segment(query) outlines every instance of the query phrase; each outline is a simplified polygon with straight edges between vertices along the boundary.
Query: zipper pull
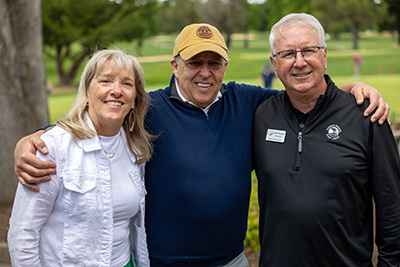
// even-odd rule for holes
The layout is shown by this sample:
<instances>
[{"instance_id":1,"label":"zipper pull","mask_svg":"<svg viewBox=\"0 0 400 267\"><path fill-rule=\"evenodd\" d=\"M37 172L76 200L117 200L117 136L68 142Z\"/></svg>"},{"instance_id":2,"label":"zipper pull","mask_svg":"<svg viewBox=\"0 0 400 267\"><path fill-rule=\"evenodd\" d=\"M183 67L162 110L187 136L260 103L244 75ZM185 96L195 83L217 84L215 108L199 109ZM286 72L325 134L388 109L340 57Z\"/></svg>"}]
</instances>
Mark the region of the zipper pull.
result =
<instances>
[{"instance_id":1,"label":"zipper pull","mask_svg":"<svg viewBox=\"0 0 400 267\"><path fill-rule=\"evenodd\" d=\"M301 153L302 151L302 137L303 139L302 134L303 136L302 132L299 132L298 135L297 140L298 138L298 153Z\"/></svg>"},{"instance_id":2,"label":"zipper pull","mask_svg":"<svg viewBox=\"0 0 400 267\"><path fill-rule=\"evenodd\" d=\"M300 124L300 128L299 130L297 140L298 138L298 148L296 160L295 170L298 171L300 167L300 159L302 151L302 147L303 135L302 131L304 127L304 124L302 123Z\"/></svg>"}]
</instances>

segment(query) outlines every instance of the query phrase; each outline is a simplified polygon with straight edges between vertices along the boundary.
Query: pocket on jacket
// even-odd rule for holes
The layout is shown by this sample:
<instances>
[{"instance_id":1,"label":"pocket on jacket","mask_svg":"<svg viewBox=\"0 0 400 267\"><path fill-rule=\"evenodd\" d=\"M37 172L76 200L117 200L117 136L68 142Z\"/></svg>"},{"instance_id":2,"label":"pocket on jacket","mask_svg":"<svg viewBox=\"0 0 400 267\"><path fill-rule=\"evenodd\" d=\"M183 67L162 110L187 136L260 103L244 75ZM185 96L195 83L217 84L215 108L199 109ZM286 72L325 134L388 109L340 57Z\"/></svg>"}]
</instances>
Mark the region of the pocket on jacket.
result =
<instances>
[{"instance_id":1,"label":"pocket on jacket","mask_svg":"<svg viewBox=\"0 0 400 267\"><path fill-rule=\"evenodd\" d=\"M61 175L65 188L71 191L78 193L83 194L92 190L96 187L96 181L97 177L94 175L87 174L78 172L66 172Z\"/></svg>"},{"instance_id":2,"label":"pocket on jacket","mask_svg":"<svg viewBox=\"0 0 400 267\"><path fill-rule=\"evenodd\" d=\"M87 220L89 215L95 210L93 209L97 206L96 191L97 193L96 187L97 175L93 174L83 173L73 171L75 172L66 172L61 175L65 189L63 197L64 208L66 213L66 217L71 219L80 221Z\"/></svg>"}]
</instances>

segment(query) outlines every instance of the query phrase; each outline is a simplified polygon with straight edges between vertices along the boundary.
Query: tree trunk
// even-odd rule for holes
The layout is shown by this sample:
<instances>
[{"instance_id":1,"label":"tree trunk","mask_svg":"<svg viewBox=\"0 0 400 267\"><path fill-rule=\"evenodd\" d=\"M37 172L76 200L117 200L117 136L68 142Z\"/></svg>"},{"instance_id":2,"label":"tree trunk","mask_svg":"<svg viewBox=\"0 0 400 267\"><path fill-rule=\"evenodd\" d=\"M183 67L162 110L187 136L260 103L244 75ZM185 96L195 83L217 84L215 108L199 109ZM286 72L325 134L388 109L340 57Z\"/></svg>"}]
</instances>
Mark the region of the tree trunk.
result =
<instances>
[{"instance_id":1,"label":"tree trunk","mask_svg":"<svg viewBox=\"0 0 400 267\"><path fill-rule=\"evenodd\" d=\"M400 25L398 25L397 34L398 32L398 44L400 44ZM398 24L400 24L399 22ZM399 19L400 21L400 18Z\"/></svg>"},{"instance_id":2,"label":"tree trunk","mask_svg":"<svg viewBox=\"0 0 400 267\"><path fill-rule=\"evenodd\" d=\"M231 43L231 37L232 37L231 33L227 33L226 45L229 50Z\"/></svg>"},{"instance_id":3,"label":"tree trunk","mask_svg":"<svg viewBox=\"0 0 400 267\"><path fill-rule=\"evenodd\" d=\"M358 49L358 43L359 37L358 32L359 26L357 22L355 21L353 21L352 26L353 42L353 49L356 50Z\"/></svg>"},{"instance_id":4,"label":"tree trunk","mask_svg":"<svg viewBox=\"0 0 400 267\"><path fill-rule=\"evenodd\" d=\"M333 34L334 36L334 40L339 40L340 38L340 33L337 31L336 30Z\"/></svg>"},{"instance_id":5,"label":"tree trunk","mask_svg":"<svg viewBox=\"0 0 400 267\"><path fill-rule=\"evenodd\" d=\"M13 155L15 145L20 138L40 127L47 124L49 120L47 102L45 69L43 55L42 29L41 14L41 0L0 0L0 52L1 56L0 65L0 112L1 116L0 123L0 156L1 160L0 171L0 203L9 203L13 201L17 180L14 173L14 164Z\"/></svg>"},{"instance_id":6,"label":"tree trunk","mask_svg":"<svg viewBox=\"0 0 400 267\"><path fill-rule=\"evenodd\" d=\"M69 86L73 85L73 82L77 75L79 68L84 60L86 58L90 55L91 51L89 47L83 52L82 53L79 58L75 59L72 61L72 65L67 72L63 68L64 64L65 66L65 61L67 58L67 56L62 54L62 48L61 46L57 46L56 51L56 55L55 59L56 63L56 69L59 81L58 85L63 86Z\"/></svg>"}]
</instances>

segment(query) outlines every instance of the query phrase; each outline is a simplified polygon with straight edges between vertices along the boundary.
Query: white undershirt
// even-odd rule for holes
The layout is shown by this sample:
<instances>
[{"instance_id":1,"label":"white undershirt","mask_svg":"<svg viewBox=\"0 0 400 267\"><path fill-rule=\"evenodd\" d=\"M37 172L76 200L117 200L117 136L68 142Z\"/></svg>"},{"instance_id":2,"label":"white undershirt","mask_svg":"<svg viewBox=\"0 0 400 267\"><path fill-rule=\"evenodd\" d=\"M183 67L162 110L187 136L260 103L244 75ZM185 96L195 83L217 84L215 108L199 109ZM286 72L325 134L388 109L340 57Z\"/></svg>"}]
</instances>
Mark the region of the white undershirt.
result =
<instances>
[{"instance_id":1,"label":"white undershirt","mask_svg":"<svg viewBox=\"0 0 400 267\"><path fill-rule=\"evenodd\" d=\"M209 105L207 107L203 108L186 99L181 93L176 79L175 78L175 83L179 97L181 98L183 102L186 102L194 106L201 108L204 112L207 115L210 108L215 102L219 101L219 100L222 96L222 94L219 90L216 99Z\"/></svg>"},{"instance_id":2,"label":"white undershirt","mask_svg":"<svg viewBox=\"0 0 400 267\"><path fill-rule=\"evenodd\" d=\"M130 179L127 171L128 167L131 163L129 159L128 147L119 133L117 135L109 137L99 136L103 148L108 152L114 152L116 149L115 157L110 158L111 168L111 180L112 192L114 229L112 256L111 266L121 267L126 265L130 258L129 227L130 219L138 213L139 209L139 196ZM119 146L118 145L119 138L121 138Z\"/></svg>"}]
</instances>

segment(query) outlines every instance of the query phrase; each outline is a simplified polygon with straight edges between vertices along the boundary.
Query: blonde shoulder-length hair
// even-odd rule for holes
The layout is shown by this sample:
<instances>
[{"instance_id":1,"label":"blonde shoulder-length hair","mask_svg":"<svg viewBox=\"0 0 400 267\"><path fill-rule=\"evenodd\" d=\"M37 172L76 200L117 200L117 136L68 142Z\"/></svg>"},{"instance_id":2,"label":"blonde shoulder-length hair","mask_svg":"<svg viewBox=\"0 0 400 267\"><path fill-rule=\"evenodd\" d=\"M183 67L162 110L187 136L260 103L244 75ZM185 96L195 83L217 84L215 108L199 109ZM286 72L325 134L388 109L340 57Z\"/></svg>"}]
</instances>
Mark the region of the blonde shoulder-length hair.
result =
<instances>
[{"instance_id":1,"label":"blonde shoulder-length hair","mask_svg":"<svg viewBox=\"0 0 400 267\"><path fill-rule=\"evenodd\" d=\"M129 73L133 74L134 78L136 91L135 106L127 115L124 120L122 126L124 128L129 149L134 155L138 164L140 164L150 159L152 151L151 135L145 130L144 122L147 109L150 103L150 99L145 90L145 83L143 71L140 64L136 58L119 50L101 50L94 53L86 65L80 80L77 96L71 109L64 119L58 120L55 124L69 131L74 140L92 138L97 134L89 128L85 122L85 115L87 111L86 98L89 86L93 78L97 77L107 61L112 64L113 72L117 72L125 67ZM133 126L129 120L129 116L133 116Z\"/></svg>"}]
</instances>

